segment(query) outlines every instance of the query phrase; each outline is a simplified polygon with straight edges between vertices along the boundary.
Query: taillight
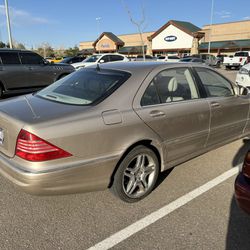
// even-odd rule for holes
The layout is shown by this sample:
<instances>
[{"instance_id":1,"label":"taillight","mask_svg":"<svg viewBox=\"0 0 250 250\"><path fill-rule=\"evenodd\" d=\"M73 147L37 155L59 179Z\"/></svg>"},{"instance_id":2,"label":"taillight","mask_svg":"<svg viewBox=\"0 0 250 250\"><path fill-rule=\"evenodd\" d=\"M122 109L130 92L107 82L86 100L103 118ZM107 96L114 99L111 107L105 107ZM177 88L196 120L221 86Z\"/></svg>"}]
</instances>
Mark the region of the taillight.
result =
<instances>
[{"instance_id":1,"label":"taillight","mask_svg":"<svg viewBox=\"0 0 250 250\"><path fill-rule=\"evenodd\" d=\"M243 58L241 57L239 60L239 62L242 62Z\"/></svg>"},{"instance_id":2,"label":"taillight","mask_svg":"<svg viewBox=\"0 0 250 250\"><path fill-rule=\"evenodd\" d=\"M31 133L27 131L22 129L19 134L17 139L16 150L15 154L20 157L26 160L38 162L39 161L46 161L61 158L72 156L71 154L53 145L46 141Z\"/></svg>"},{"instance_id":3,"label":"taillight","mask_svg":"<svg viewBox=\"0 0 250 250\"><path fill-rule=\"evenodd\" d=\"M243 166L242 171L245 176L249 178L250 178L250 151L248 151L248 153L246 155Z\"/></svg>"}]
</instances>

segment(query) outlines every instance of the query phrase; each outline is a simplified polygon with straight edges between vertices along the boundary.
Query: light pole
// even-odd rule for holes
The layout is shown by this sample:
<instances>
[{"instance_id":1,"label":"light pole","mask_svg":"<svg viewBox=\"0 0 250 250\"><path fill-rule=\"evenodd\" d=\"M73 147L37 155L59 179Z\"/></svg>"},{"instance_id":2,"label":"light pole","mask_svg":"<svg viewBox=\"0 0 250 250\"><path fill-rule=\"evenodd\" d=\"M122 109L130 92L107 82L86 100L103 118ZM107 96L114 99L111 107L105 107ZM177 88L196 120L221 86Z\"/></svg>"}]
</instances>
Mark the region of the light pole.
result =
<instances>
[{"instance_id":1,"label":"light pole","mask_svg":"<svg viewBox=\"0 0 250 250\"><path fill-rule=\"evenodd\" d=\"M9 13L8 4L8 0L5 0L5 9L6 13L7 27L8 33L9 43L11 50L13 47L12 40L11 29L10 22Z\"/></svg>"},{"instance_id":2,"label":"light pole","mask_svg":"<svg viewBox=\"0 0 250 250\"><path fill-rule=\"evenodd\" d=\"M96 17L97 26L98 34L98 38L99 38L101 34L100 33L100 22L102 18L100 17ZM100 54L100 49L99 52Z\"/></svg>"},{"instance_id":3,"label":"light pole","mask_svg":"<svg viewBox=\"0 0 250 250\"><path fill-rule=\"evenodd\" d=\"M210 26L209 35L208 50L208 54L210 54L211 46L211 38L212 28L213 18L214 4L214 0L212 0L211 6L210 21Z\"/></svg>"}]
</instances>

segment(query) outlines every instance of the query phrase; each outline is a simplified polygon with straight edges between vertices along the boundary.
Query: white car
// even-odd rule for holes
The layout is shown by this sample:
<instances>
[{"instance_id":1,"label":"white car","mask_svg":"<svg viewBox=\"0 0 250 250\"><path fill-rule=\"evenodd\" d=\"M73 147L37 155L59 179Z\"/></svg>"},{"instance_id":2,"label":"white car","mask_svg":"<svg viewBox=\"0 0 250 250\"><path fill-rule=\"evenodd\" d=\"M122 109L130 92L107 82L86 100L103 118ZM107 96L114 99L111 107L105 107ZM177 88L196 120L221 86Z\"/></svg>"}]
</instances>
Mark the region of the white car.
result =
<instances>
[{"instance_id":1,"label":"white car","mask_svg":"<svg viewBox=\"0 0 250 250\"><path fill-rule=\"evenodd\" d=\"M236 83L241 86L245 87L249 87L250 89L250 63L249 63L245 65L241 67L241 68L238 73L236 77Z\"/></svg>"},{"instance_id":2,"label":"white car","mask_svg":"<svg viewBox=\"0 0 250 250\"><path fill-rule=\"evenodd\" d=\"M174 62L179 62L180 58L177 56L170 56L162 55L164 56L159 56L157 59L157 61Z\"/></svg>"},{"instance_id":3,"label":"white car","mask_svg":"<svg viewBox=\"0 0 250 250\"><path fill-rule=\"evenodd\" d=\"M86 67L100 63L105 63L117 61L129 61L129 59L125 56L121 54L115 53L109 53L104 54L94 54L91 56L87 58L81 62L71 64L75 69L79 69L85 67Z\"/></svg>"}]
</instances>

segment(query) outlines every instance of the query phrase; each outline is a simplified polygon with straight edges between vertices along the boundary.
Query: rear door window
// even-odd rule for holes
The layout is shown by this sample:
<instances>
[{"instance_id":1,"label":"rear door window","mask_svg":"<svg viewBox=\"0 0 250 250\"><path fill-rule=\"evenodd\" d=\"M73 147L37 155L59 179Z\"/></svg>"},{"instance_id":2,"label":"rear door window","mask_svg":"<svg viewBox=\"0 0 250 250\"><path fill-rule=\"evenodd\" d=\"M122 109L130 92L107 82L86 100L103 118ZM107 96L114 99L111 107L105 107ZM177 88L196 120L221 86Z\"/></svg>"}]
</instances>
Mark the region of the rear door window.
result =
<instances>
[{"instance_id":1,"label":"rear door window","mask_svg":"<svg viewBox=\"0 0 250 250\"><path fill-rule=\"evenodd\" d=\"M165 70L156 75L146 90L142 98L141 103L142 106L153 105L160 103L166 103L183 101L195 99L199 99L199 95L197 90L196 85L190 72L188 68L178 68L174 69Z\"/></svg>"},{"instance_id":2,"label":"rear door window","mask_svg":"<svg viewBox=\"0 0 250 250\"><path fill-rule=\"evenodd\" d=\"M110 61L122 61L124 58L122 56L118 55L110 55Z\"/></svg>"},{"instance_id":3,"label":"rear door window","mask_svg":"<svg viewBox=\"0 0 250 250\"><path fill-rule=\"evenodd\" d=\"M33 53L19 53L21 60L22 64L30 64L34 65L34 64L38 65L42 63L43 62L43 58L37 54Z\"/></svg>"},{"instance_id":4,"label":"rear door window","mask_svg":"<svg viewBox=\"0 0 250 250\"><path fill-rule=\"evenodd\" d=\"M109 55L106 55L104 56L99 60L102 61L105 63L110 61Z\"/></svg>"},{"instance_id":5,"label":"rear door window","mask_svg":"<svg viewBox=\"0 0 250 250\"><path fill-rule=\"evenodd\" d=\"M20 64L20 62L19 58L18 53L14 52L1 52L0 55L2 63L7 65Z\"/></svg>"}]
</instances>

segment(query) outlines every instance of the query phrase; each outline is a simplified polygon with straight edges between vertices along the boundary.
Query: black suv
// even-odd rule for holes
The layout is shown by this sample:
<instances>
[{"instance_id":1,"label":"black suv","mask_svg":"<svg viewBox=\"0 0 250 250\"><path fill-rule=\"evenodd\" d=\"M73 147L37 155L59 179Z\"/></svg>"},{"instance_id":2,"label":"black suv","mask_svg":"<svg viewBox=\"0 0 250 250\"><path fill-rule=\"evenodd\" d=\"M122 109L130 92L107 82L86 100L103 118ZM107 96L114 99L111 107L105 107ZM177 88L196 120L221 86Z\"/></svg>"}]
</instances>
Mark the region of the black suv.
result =
<instances>
[{"instance_id":1,"label":"black suv","mask_svg":"<svg viewBox=\"0 0 250 250\"><path fill-rule=\"evenodd\" d=\"M0 49L0 98L3 94L14 93L25 93L34 91L42 88L52 83L70 73L74 71L74 69L71 65L65 64L52 64L47 61L39 55L31 51L23 50Z\"/></svg>"}]
</instances>

